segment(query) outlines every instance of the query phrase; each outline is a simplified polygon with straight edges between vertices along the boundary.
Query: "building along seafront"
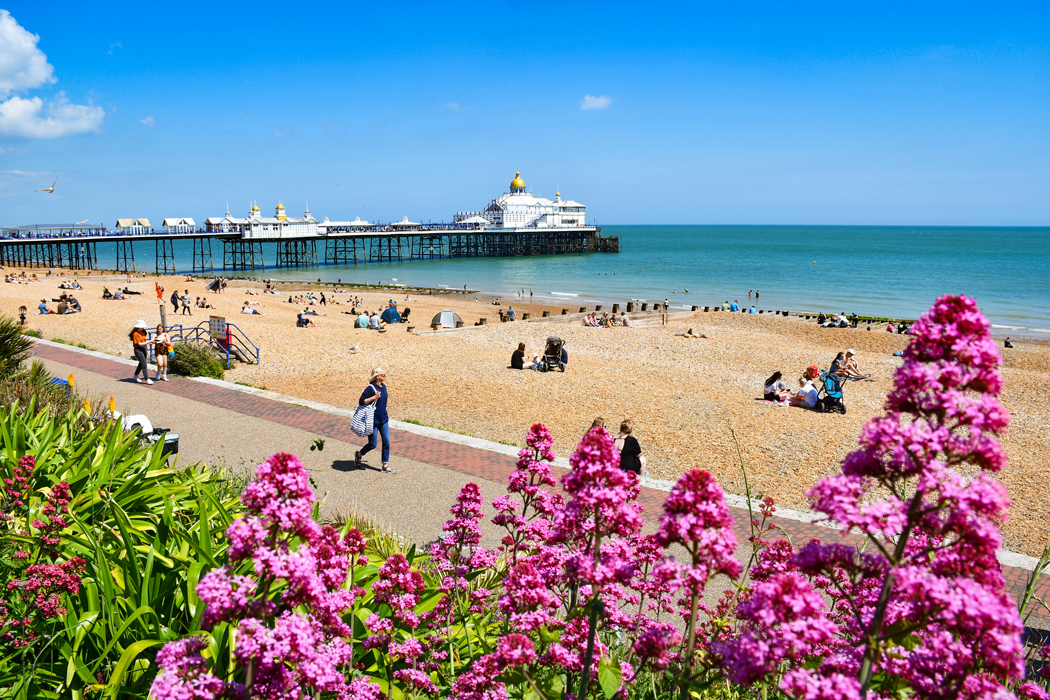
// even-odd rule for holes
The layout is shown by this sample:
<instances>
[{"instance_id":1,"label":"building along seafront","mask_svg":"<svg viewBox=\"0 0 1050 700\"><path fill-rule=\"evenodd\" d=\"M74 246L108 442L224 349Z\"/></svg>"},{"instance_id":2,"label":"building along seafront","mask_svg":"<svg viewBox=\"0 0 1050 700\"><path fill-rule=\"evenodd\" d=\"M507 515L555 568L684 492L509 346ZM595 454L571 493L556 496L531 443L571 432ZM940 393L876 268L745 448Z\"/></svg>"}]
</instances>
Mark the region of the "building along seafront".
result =
<instances>
[{"instance_id":1,"label":"building along seafront","mask_svg":"<svg viewBox=\"0 0 1050 700\"><path fill-rule=\"evenodd\" d=\"M209 217L206 221L206 231L214 233L240 233L243 239L257 239L304 238L319 236L318 222L312 215L307 207L302 217L287 217L284 205L280 202L276 207L274 217L263 217L258 206L254 204L246 218L233 217L227 209L224 217Z\"/></svg>"},{"instance_id":2,"label":"building along seafront","mask_svg":"<svg viewBox=\"0 0 1050 700\"><path fill-rule=\"evenodd\" d=\"M510 184L510 191L493 200L481 211L458 212L453 219L455 223L477 222L484 219L490 227L508 230L563 229L591 228L586 225L586 206L571 200L563 200L559 191L553 200L537 197L527 190L518 170Z\"/></svg>"}]
</instances>

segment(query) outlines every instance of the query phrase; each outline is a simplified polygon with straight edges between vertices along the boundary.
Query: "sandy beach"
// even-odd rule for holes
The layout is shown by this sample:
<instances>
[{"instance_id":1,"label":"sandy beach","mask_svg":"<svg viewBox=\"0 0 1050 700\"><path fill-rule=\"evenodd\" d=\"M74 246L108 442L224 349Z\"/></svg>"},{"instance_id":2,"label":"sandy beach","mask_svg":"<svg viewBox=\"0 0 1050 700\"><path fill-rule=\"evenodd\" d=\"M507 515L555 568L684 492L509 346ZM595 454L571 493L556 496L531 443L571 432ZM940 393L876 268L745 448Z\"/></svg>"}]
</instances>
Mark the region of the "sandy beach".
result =
<instances>
[{"instance_id":1,"label":"sandy beach","mask_svg":"<svg viewBox=\"0 0 1050 700\"><path fill-rule=\"evenodd\" d=\"M540 322L499 323L497 308L480 295L415 295L406 303L404 291L351 289L334 293L335 304L317 308L317 328L295 328L295 315L303 307L287 303L288 295L311 287L333 300L332 285L281 283L281 295L246 295L246 290L261 290L264 284L232 279L224 295L204 292L205 279L184 282L184 277L77 276L84 289L74 293L85 309L80 314L40 316L34 313L42 297L58 298L63 277L42 278L38 283L0 285L0 312L16 318L19 305L29 307L28 329L39 329L45 339L62 339L121 356L131 355L127 333L137 318L155 326L159 318L154 282L163 285L170 323L201 323L214 313L237 325L262 349L260 365L239 364L225 378L339 406L354 406L372 365L388 369L391 416L501 442L520 444L530 424L543 421L553 431L556 454L567 455L597 415L613 426L630 415L654 478L673 479L694 466L710 470L729 493L745 492L734 433L755 494L771 495L785 507L806 508L805 491L821 476L838 470L838 461L855 445L860 426L879 411L907 338L879 330L823 329L797 318L700 312L685 320L649 328L601 329ZM1050 379L1050 344L1016 339L1017 348L1004 351L1005 388L1001 399L1013 416L1010 431L1003 439L1011 464L1000 476L1014 502L1004 532L1006 548L1037 556L1047 542L1048 505L1045 486L1050 470L1050 405L1044 393ZM828 367L836 352L855 347L861 369L876 379L846 385L847 415L818 414L759 401L762 380L779 368L791 383L808 364ZM571 359L565 374L510 370L509 359L518 342L525 342L529 354L541 352L546 336L562 336ZM352 294L364 298L366 308L378 309L390 299L411 308L413 321L382 333L354 328L347 301ZM447 308L459 314L470 329L455 333L422 336L406 332L408 324L423 329L434 314ZM167 298L174 289L207 298L215 310L193 309L194 316L173 316ZM562 307L522 304L504 297L502 304L538 317L544 309L560 315ZM143 292L124 301L102 301L102 285ZM240 315L244 300L254 301L263 315ZM689 327L709 338L691 339L676 336ZM483 316L489 325L472 327Z\"/></svg>"}]
</instances>

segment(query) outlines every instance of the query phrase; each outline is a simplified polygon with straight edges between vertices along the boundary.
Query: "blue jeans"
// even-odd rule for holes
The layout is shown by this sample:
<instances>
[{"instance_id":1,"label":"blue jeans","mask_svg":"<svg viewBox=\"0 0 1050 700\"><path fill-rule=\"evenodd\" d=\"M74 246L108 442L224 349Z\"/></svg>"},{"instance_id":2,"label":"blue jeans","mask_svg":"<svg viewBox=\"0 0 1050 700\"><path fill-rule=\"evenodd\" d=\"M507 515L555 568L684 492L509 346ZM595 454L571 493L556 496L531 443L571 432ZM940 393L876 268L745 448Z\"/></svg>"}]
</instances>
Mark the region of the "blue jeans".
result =
<instances>
[{"instance_id":1,"label":"blue jeans","mask_svg":"<svg viewBox=\"0 0 1050 700\"><path fill-rule=\"evenodd\" d=\"M389 460L390 447L389 422L379 425L375 425L371 436L367 445L360 451L362 456L376 448L380 435L382 438L382 464L388 464Z\"/></svg>"}]
</instances>

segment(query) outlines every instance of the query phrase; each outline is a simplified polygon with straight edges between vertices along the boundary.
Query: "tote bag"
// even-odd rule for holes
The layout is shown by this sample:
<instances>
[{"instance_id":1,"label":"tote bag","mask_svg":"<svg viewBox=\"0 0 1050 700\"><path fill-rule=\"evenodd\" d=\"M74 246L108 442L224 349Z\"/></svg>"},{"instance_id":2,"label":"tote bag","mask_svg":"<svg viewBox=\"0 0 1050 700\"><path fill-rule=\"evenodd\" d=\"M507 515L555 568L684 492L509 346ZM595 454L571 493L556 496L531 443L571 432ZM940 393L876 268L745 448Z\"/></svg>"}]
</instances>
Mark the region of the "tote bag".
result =
<instances>
[{"instance_id":1,"label":"tote bag","mask_svg":"<svg viewBox=\"0 0 1050 700\"><path fill-rule=\"evenodd\" d=\"M351 430L360 437L367 437L372 435L374 427L374 417L377 400L367 404L359 405L356 409L353 415L351 425Z\"/></svg>"}]
</instances>

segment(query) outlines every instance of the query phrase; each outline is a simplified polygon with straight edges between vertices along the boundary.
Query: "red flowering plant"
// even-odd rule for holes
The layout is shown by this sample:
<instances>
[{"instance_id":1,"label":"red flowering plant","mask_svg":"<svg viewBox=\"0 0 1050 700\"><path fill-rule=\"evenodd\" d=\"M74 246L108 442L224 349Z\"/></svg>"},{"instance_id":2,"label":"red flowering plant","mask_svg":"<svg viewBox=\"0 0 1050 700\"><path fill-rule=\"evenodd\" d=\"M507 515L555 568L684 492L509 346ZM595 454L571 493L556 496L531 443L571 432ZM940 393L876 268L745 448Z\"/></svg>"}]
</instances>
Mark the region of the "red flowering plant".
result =
<instances>
[{"instance_id":1,"label":"red flowering plant","mask_svg":"<svg viewBox=\"0 0 1050 700\"><path fill-rule=\"evenodd\" d=\"M719 646L729 679L739 684L777 683L788 696L810 700L860 697L1005 698L1024 673L1019 613L1007 593L996 552L1002 544L998 526L1006 520L1009 501L1004 487L990 476L1007 462L996 436L1005 431L1010 417L996 398L1002 386L999 356L986 321L970 298L945 295L912 328L913 337L886 402L884 415L871 420L861 432L860 448L845 458L841 473L822 479L809 493L814 508L836 524L867 536L868 549L813 541L795 552L781 544L762 553L754 585L736 609L742 627L735 638Z\"/></svg>"},{"instance_id":2,"label":"red flowering plant","mask_svg":"<svg viewBox=\"0 0 1050 700\"><path fill-rule=\"evenodd\" d=\"M51 628L68 613L62 597L79 593L85 561L77 556L63 561L60 556L63 532L68 526L69 485L63 481L43 490L43 498L32 491L36 463L33 455L25 455L17 461L9 474L3 478L3 491L0 500L0 528L7 530L0 542L0 583L3 587L0 597L0 654L19 649L28 649L48 638Z\"/></svg>"}]
</instances>

